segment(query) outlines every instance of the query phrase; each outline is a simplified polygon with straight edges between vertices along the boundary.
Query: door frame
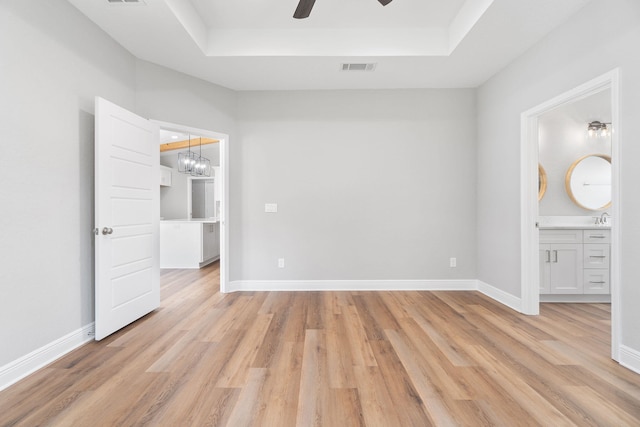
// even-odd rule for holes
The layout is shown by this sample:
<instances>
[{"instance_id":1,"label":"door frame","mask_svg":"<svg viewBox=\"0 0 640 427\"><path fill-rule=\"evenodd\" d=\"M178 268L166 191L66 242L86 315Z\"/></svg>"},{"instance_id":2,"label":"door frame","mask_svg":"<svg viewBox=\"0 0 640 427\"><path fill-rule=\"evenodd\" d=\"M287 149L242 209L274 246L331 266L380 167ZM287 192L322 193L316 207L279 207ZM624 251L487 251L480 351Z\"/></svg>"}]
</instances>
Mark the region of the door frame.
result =
<instances>
[{"instance_id":1,"label":"door frame","mask_svg":"<svg viewBox=\"0 0 640 427\"><path fill-rule=\"evenodd\" d=\"M621 321L620 306L620 279L621 275L620 238L621 234L620 173L621 146L619 112L619 69L617 68L526 111L521 114L521 141L520 145L521 159L520 169L521 173L521 290L522 313L538 316L540 303L539 286L539 235L537 225L538 213L538 120L541 115L558 107L589 96L607 89L611 89L612 135L612 185L611 268L611 355L614 360L619 361L620 330Z\"/></svg>"},{"instance_id":2,"label":"door frame","mask_svg":"<svg viewBox=\"0 0 640 427\"><path fill-rule=\"evenodd\" d=\"M227 293L229 280L228 274L230 262L229 255L229 229L228 225L229 211L229 151L228 147L230 135L214 131L196 128L173 123L155 120L150 120L155 123L162 129L183 133L195 134L219 140L220 160L220 173L222 182L221 186L222 190L220 199L221 203L221 209L219 221L220 225L220 293Z\"/></svg>"}]
</instances>

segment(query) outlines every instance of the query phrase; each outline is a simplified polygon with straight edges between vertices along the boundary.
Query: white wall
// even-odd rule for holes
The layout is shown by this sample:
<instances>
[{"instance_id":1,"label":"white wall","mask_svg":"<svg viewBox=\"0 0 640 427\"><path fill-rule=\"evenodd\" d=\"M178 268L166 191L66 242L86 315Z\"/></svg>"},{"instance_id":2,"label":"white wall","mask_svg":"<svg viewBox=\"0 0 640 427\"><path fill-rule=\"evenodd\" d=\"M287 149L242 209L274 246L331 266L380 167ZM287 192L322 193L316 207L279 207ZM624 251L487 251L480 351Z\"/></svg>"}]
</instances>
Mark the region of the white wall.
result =
<instances>
[{"instance_id":1,"label":"white wall","mask_svg":"<svg viewBox=\"0 0 640 427\"><path fill-rule=\"evenodd\" d=\"M520 295L520 113L579 85L620 66L620 100L621 124L618 130L621 143L621 202L622 218L618 218L622 232L621 262L622 266L621 300L622 304L622 344L640 352L640 312L636 309L640 302L640 266L637 261L640 257L640 247L637 243L640 238L640 200L637 196L637 184L640 180L640 170L637 166L640 156L640 146L637 142L635 127L640 115L640 57L637 50L640 45L640 3L636 0L594 0L574 17L560 27L505 69L479 88L478 95L478 278L515 296Z\"/></svg>"},{"instance_id":2,"label":"white wall","mask_svg":"<svg viewBox=\"0 0 640 427\"><path fill-rule=\"evenodd\" d=\"M567 171L576 160L586 155L595 154L602 154L611 155L611 136L601 137L589 137L587 131L587 124L592 121L597 120L603 123L611 122L612 118L611 109L611 90L605 90L588 97L557 108L542 115L539 119L539 161L546 171L548 184L546 193L539 203L539 216L582 216L593 217L602 212L584 209L573 202L565 190L565 179Z\"/></svg>"},{"instance_id":3,"label":"white wall","mask_svg":"<svg viewBox=\"0 0 640 427\"><path fill-rule=\"evenodd\" d=\"M92 322L94 317L93 274L93 218L94 96L99 95L128 108L134 108L135 59L64 0L33 1L7 0L0 3L0 132L4 152L0 161L0 367Z\"/></svg>"},{"instance_id":4,"label":"white wall","mask_svg":"<svg viewBox=\"0 0 640 427\"><path fill-rule=\"evenodd\" d=\"M475 232L475 90L454 90L323 91L279 92L239 92L238 117L239 138L235 140L236 149L231 166L241 170L240 180L232 183L233 198L240 199L240 234L232 235L241 250L232 261L236 268L233 279L247 280L436 279L474 279L476 275ZM265 214L263 205L268 202L278 203L278 214ZM449 257L458 257L458 268L449 268ZM277 258L285 258L286 269L277 269Z\"/></svg>"},{"instance_id":5,"label":"white wall","mask_svg":"<svg viewBox=\"0 0 640 427\"><path fill-rule=\"evenodd\" d=\"M170 152L168 153L162 153L160 157L160 163L165 166L172 168L172 187L160 187L160 214L163 219L185 219L189 217L187 185L188 175L183 174L178 172L177 152Z\"/></svg>"}]
</instances>

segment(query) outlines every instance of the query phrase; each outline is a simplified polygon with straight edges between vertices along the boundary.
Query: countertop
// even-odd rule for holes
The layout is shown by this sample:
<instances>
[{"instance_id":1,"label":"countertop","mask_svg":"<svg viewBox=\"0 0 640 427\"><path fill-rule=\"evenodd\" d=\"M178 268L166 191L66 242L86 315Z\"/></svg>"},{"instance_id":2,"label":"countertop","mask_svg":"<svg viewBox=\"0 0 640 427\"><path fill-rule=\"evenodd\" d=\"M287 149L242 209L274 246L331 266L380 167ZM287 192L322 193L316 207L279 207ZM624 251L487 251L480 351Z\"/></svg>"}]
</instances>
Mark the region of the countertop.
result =
<instances>
[{"instance_id":1,"label":"countertop","mask_svg":"<svg viewBox=\"0 0 640 427\"><path fill-rule=\"evenodd\" d=\"M602 229L606 230L611 229L611 225L612 219L609 217L606 225L599 225L595 224L595 216L540 216L538 219L538 229L584 229L595 230Z\"/></svg>"},{"instance_id":2,"label":"countertop","mask_svg":"<svg viewBox=\"0 0 640 427\"><path fill-rule=\"evenodd\" d=\"M597 229L608 230L612 229L610 224L606 225L597 225L593 224L589 225L579 224L552 224L544 225L540 224L538 228L541 229L583 229L595 230Z\"/></svg>"},{"instance_id":3,"label":"countertop","mask_svg":"<svg viewBox=\"0 0 640 427\"><path fill-rule=\"evenodd\" d=\"M161 219L161 222L170 222L197 223L210 224L219 222L219 218L195 218L191 219Z\"/></svg>"}]
</instances>

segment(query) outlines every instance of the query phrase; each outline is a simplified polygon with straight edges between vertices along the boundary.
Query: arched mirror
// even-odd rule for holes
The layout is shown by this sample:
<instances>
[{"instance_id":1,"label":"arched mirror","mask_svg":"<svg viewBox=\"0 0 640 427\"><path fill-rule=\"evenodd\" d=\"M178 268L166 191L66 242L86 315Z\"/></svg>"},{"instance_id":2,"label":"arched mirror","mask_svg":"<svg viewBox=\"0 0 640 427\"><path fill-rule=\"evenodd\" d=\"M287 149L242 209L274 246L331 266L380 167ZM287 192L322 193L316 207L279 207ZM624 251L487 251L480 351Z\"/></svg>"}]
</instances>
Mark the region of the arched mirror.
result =
<instances>
[{"instance_id":1,"label":"arched mirror","mask_svg":"<svg viewBox=\"0 0 640 427\"><path fill-rule=\"evenodd\" d=\"M538 201L540 201L543 197L546 191L547 187L547 176L545 171L543 167L539 163L538 170Z\"/></svg>"},{"instance_id":2,"label":"arched mirror","mask_svg":"<svg viewBox=\"0 0 640 427\"><path fill-rule=\"evenodd\" d=\"M573 163L567 172L565 180L566 191L573 202L584 209L591 210L602 210L611 206L611 187L612 177L611 160L610 156L602 154L592 154L580 158Z\"/></svg>"}]
</instances>

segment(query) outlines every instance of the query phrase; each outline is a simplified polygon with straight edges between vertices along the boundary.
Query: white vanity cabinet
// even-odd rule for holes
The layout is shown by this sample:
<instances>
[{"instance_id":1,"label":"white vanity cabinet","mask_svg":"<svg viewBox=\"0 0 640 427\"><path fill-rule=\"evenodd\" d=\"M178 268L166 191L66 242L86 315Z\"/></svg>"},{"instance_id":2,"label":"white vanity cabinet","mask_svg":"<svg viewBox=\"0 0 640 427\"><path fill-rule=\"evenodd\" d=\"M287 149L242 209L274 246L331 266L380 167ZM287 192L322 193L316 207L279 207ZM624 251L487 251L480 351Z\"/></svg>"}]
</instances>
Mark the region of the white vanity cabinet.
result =
<instances>
[{"instance_id":1,"label":"white vanity cabinet","mask_svg":"<svg viewBox=\"0 0 640 427\"><path fill-rule=\"evenodd\" d=\"M540 230L540 275L541 293L556 294L583 294L583 235L582 230Z\"/></svg>"},{"instance_id":2,"label":"white vanity cabinet","mask_svg":"<svg viewBox=\"0 0 640 427\"><path fill-rule=\"evenodd\" d=\"M609 265L610 243L610 230L572 229L541 229L540 234L540 249L539 254L540 276L540 293L558 295L609 294Z\"/></svg>"},{"instance_id":3,"label":"white vanity cabinet","mask_svg":"<svg viewBox=\"0 0 640 427\"><path fill-rule=\"evenodd\" d=\"M584 230L584 285L583 289L585 294L610 294L610 230Z\"/></svg>"}]
</instances>

